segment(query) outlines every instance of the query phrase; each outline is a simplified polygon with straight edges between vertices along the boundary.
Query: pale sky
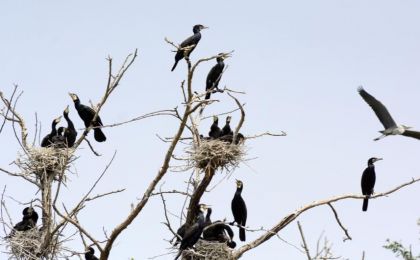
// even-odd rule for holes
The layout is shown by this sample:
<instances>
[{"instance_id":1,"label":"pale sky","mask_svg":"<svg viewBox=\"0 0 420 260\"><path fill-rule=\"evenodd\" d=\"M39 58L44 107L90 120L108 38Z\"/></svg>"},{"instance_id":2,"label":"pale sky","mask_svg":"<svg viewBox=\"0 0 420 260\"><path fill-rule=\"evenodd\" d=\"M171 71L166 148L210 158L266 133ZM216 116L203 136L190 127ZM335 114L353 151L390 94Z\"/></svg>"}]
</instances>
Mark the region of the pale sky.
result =
<instances>
[{"instance_id":1,"label":"pale sky","mask_svg":"<svg viewBox=\"0 0 420 260\"><path fill-rule=\"evenodd\" d=\"M103 124L119 122L153 111L181 106L182 96L179 86L186 74L186 62L180 62L174 72L169 71L174 61L173 48L163 41L167 37L178 44L192 34L192 26L199 23L209 26L191 57L192 61L224 51L234 50L233 57L225 61L228 66L220 85L247 93L239 98L246 103L246 119L242 132L248 136L268 131L289 133L287 137L265 137L247 142L249 160L205 197L201 201L213 206L213 219L232 219L230 204L235 190L234 177L244 181L243 195L248 207L248 227L253 228L270 228L287 214L313 201L347 193L360 193L360 178L369 157L384 157L376 166L377 178L375 192L383 192L420 175L420 141L405 137L388 137L378 142L372 141L382 128L374 113L356 92L359 84L386 105L397 122L420 129L420 26L420 3L416 1L247 1L214 1L4 1L0 2L0 33L1 37L0 90L10 95L14 82L24 91L18 110L26 119L31 141L34 133L35 111L42 125L42 136L49 132L52 119L60 115L67 104L71 105L70 115L78 128L84 127L67 93L76 92L83 103L98 102L104 91L107 73L106 56L112 56L116 68L128 54L138 48L139 57L101 112ZM157 173L168 145L160 141L155 134L166 137L176 134L177 122L167 116L137 122L119 127L103 129L108 139L105 143L93 143L102 156L96 158L84 144L77 154L80 158L74 163L78 174L70 176L71 181L60 197L69 209L89 189L117 149L117 157L94 194L126 187L126 192L89 204L79 219L87 229L99 239L103 239L103 228L109 232L123 219ZM353 240L342 243L343 234L327 205L311 210L299 217L311 249L315 250L317 239L322 233L331 241L335 254L351 259L361 259L362 251L366 251L366 260L390 260L395 258L390 252L382 248L387 238L398 240L418 251L419 230L416 224L420 211L417 201L420 191L418 183L388 197L369 201L369 212L361 212L362 200L345 200L334 204ZM142 213L115 243L110 259L144 259L169 252L167 239L173 238L165 226L162 205L159 196L151 199ZM305 255L276 237L244 255L242 259L305 259ZM25 203L38 195L33 187L19 179L0 175L0 184L7 185L7 195ZM19 151L11 126L0 134L0 167L13 170L11 163ZM164 179L163 190L183 189L190 173L169 172ZM235 108L234 102L225 95L215 95L219 102L205 109L205 117ZM211 61L200 66L194 79L194 90L203 92L208 71L215 64ZM279 233L282 238L298 247L301 242L295 221ZM167 195L170 212L179 214L183 203L180 197ZM22 207L8 197L7 202L15 223L20 220ZM199 128L206 135L212 120L205 120ZM69 245L82 252L83 247L76 237ZM247 242L257 238L260 233L247 233ZM226 173L218 173L214 180L216 184ZM235 127L240 115L235 113L232 122ZM184 146L179 146L175 154L182 155ZM174 217L171 224L177 229L179 221ZM173 259L174 255L167 255L157 259Z\"/></svg>"}]
</instances>

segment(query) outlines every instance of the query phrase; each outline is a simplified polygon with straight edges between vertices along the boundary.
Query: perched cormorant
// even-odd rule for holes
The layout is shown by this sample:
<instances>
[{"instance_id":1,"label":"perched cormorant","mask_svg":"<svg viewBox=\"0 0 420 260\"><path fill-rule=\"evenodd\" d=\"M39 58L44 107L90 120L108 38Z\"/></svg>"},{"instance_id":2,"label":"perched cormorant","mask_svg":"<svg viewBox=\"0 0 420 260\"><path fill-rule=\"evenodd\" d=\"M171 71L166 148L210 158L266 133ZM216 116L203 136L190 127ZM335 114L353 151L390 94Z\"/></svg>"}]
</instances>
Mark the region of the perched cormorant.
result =
<instances>
[{"instance_id":1,"label":"perched cormorant","mask_svg":"<svg viewBox=\"0 0 420 260\"><path fill-rule=\"evenodd\" d=\"M67 127L65 130L64 134L65 140L67 147L72 147L74 144L76 140L77 134L77 132L75 128L73 123L69 117L69 107L68 105L64 111L63 110L63 115L65 119L67 122Z\"/></svg>"},{"instance_id":2,"label":"perched cormorant","mask_svg":"<svg viewBox=\"0 0 420 260\"><path fill-rule=\"evenodd\" d=\"M231 207L234 218L234 222L232 222L232 224L236 222L239 226L240 224L239 231L239 237L241 241L245 241L246 240L245 231L244 226L245 228L247 217L247 210L245 202L242 197L241 193L243 189L243 185L242 181L238 180L236 180L236 182L237 188L234 196L232 200Z\"/></svg>"},{"instance_id":3,"label":"perched cormorant","mask_svg":"<svg viewBox=\"0 0 420 260\"><path fill-rule=\"evenodd\" d=\"M77 95L73 93L69 93L69 94L73 101L80 117L83 121L85 125L86 128L90 126L92 123L94 134L95 141L102 142L106 141L106 137L102 131L99 127L103 125L101 119L98 114L95 122L91 122L96 112L90 107L85 105L81 104L79 99Z\"/></svg>"},{"instance_id":4,"label":"perched cormorant","mask_svg":"<svg viewBox=\"0 0 420 260\"><path fill-rule=\"evenodd\" d=\"M226 224L220 221L218 221L212 222L210 216L211 218L212 209L208 207L207 214L205 220L203 232L203 239L209 241L215 241L223 243L227 243L229 247L233 248L237 245L236 244L232 239L233 239L234 234L231 228ZM227 231L228 235L225 235Z\"/></svg>"},{"instance_id":5,"label":"perched cormorant","mask_svg":"<svg viewBox=\"0 0 420 260\"><path fill-rule=\"evenodd\" d=\"M218 118L217 116L213 116L213 124L211 126L209 134L210 139L215 139L219 138L221 134L221 130L218 125Z\"/></svg>"},{"instance_id":6,"label":"perched cormorant","mask_svg":"<svg viewBox=\"0 0 420 260\"><path fill-rule=\"evenodd\" d=\"M31 229L35 227L38 219L39 217L36 211L31 207L26 207L22 212L23 217L21 221L16 224L13 229L9 236L6 238L10 238L13 237L16 231L26 231Z\"/></svg>"},{"instance_id":7,"label":"perched cormorant","mask_svg":"<svg viewBox=\"0 0 420 260\"><path fill-rule=\"evenodd\" d=\"M379 131L382 135L374 139L376 141L381 139L389 135L402 135L418 139L420 139L420 132L408 130L412 127L397 124L391 116L386 107L379 101L367 92L361 87L359 86L358 91L361 96L368 104L373 110L380 121L383 125L385 129L380 131Z\"/></svg>"},{"instance_id":8,"label":"perched cormorant","mask_svg":"<svg viewBox=\"0 0 420 260\"><path fill-rule=\"evenodd\" d=\"M224 61L224 57L222 56L216 58L217 63L216 65L212 67L207 76L206 83L206 94L205 99L210 99L211 93L215 93L218 89L218 85L225 65L223 61Z\"/></svg>"},{"instance_id":9,"label":"perched cormorant","mask_svg":"<svg viewBox=\"0 0 420 260\"><path fill-rule=\"evenodd\" d=\"M44 137L41 143L41 147L49 147L51 146L53 142L52 143L52 138L57 135L57 131L56 127L59 122L60 122L61 118L61 116L57 118L55 118L52 122L52 127L51 132Z\"/></svg>"},{"instance_id":10,"label":"perched cormorant","mask_svg":"<svg viewBox=\"0 0 420 260\"><path fill-rule=\"evenodd\" d=\"M100 260L94 255L95 251L92 247L88 247L86 252L85 253L85 260Z\"/></svg>"},{"instance_id":11,"label":"perched cormorant","mask_svg":"<svg viewBox=\"0 0 420 260\"><path fill-rule=\"evenodd\" d=\"M230 124L231 120L231 116L227 116L226 118L226 122L224 127L222 128L221 137L228 135L232 135L233 137L233 131L231 129Z\"/></svg>"},{"instance_id":12,"label":"perched cormorant","mask_svg":"<svg viewBox=\"0 0 420 260\"><path fill-rule=\"evenodd\" d=\"M209 28L204 26L199 24L200 25L195 25L193 28L193 32L194 34L182 42L179 47L180 48L177 52L175 56L175 63L170 71L174 71L179 61L184 58L184 50L181 49L192 45L193 45L190 50L186 51L185 56L189 57L190 53L193 51L200 40L201 39L201 35L200 31Z\"/></svg>"},{"instance_id":13,"label":"perched cormorant","mask_svg":"<svg viewBox=\"0 0 420 260\"><path fill-rule=\"evenodd\" d=\"M369 197L373 194L374 190L375 180L376 182L376 177L374 163L379 160L382 160L382 158L377 158L373 157L368 160L368 166L364 171L362 175L361 182L362 194L366 196L366 197L363 201L363 205L362 209L363 211L367 211L368 205L368 201Z\"/></svg>"},{"instance_id":14,"label":"perched cormorant","mask_svg":"<svg viewBox=\"0 0 420 260\"><path fill-rule=\"evenodd\" d=\"M199 239L203 230L205 222L204 213L204 212L207 208L208 207L204 204L200 204L199 207L199 211L196 222L191 225L190 227L186 228L185 233L181 241L181 246L180 244L179 252L175 259L175 260L179 258L179 256L181 256L183 250L193 247Z\"/></svg>"}]
</instances>

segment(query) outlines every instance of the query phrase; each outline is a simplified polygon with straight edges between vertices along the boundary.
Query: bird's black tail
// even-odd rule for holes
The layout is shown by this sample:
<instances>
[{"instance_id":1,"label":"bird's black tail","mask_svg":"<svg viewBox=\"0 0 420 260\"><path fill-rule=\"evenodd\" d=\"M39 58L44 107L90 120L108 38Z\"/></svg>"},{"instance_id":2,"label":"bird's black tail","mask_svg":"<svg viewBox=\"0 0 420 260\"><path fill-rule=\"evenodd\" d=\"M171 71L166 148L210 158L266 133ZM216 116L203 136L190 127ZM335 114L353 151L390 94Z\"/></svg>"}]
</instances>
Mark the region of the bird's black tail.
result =
<instances>
[{"instance_id":1,"label":"bird's black tail","mask_svg":"<svg viewBox=\"0 0 420 260\"><path fill-rule=\"evenodd\" d=\"M245 229L243 227L239 227L239 237L241 241L245 241L246 240Z\"/></svg>"},{"instance_id":2,"label":"bird's black tail","mask_svg":"<svg viewBox=\"0 0 420 260\"><path fill-rule=\"evenodd\" d=\"M211 92L207 92L209 93L206 93L205 100L206 100L210 99L211 95Z\"/></svg>"},{"instance_id":3,"label":"bird's black tail","mask_svg":"<svg viewBox=\"0 0 420 260\"><path fill-rule=\"evenodd\" d=\"M172 68L171 71L174 71L177 65L178 61L175 61L175 63Z\"/></svg>"},{"instance_id":4,"label":"bird's black tail","mask_svg":"<svg viewBox=\"0 0 420 260\"><path fill-rule=\"evenodd\" d=\"M366 198L363 200L363 205L362 209L363 211L367 211L368 207L368 200L370 199Z\"/></svg>"},{"instance_id":5,"label":"bird's black tail","mask_svg":"<svg viewBox=\"0 0 420 260\"><path fill-rule=\"evenodd\" d=\"M97 142L102 142L106 141L106 137L100 128L96 128L92 129L94 130L94 137Z\"/></svg>"}]
</instances>

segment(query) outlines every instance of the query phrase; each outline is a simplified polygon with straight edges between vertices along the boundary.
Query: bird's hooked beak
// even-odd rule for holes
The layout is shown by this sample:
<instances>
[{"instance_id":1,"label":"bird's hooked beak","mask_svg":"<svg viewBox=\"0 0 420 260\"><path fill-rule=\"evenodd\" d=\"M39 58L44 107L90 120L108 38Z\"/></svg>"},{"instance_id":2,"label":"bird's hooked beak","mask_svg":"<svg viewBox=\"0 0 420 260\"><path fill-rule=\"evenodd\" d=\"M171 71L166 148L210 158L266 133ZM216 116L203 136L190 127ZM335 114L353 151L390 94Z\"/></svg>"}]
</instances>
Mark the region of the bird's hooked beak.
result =
<instances>
[{"instance_id":1,"label":"bird's hooked beak","mask_svg":"<svg viewBox=\"0 0 420 260\"><path fill-rule=\"evenodd\" d=\"M64 111L64 113L68 114L69 112L69 107L68 104Z\"/></svg>"},{"instance_id":2,"label":"bird's hooked beak","mask_svg":"<svg viewBox=\"0 0 420 260\"><path fill-rule=\"evenodd\" d=\"M402 125L405 130L411 129L412 127L404 125Z\"/></svg>"},{"instance_id":3,"label":"bird's hooked beak","mask_svg":"<svg viewBox=\"0 0 420 260\"><path fill-rule=\"evenodd\" d=\"M72 99L74 101L78 99L77 95L73 93L68 93L69 95Z\"/></svg>"},{"instance_id":4,"label":"bird's hooked beak","mask_svg":"<svg viewBox=\"0 0 420 260\"><path fill-rule=\"evenodd\" d=\"M54 122L58 124L60 121L62 117L63 116L61 116L57 117L55 120L54 118Z\"/></svg>"},{"instance_id":5,"label":"bird's hooked beak","mask_svg":"<svg viewBox=\"0 0 420 260\"><path fill-rule=\"evenodd\" d=\"M383 160L383 158L375 158L374 162L378 161Z\"/></svg>"},{"instance_id":6,"label":"bird's hooked beak","mask_svg":"<svg viewBox=\"0 0 420 260\"><path fill-rule=\"evenodd\" d=\"M209 29L209 27L202 25L201 28L201 30L205 29Z\"/></svg>"}]
</instances>

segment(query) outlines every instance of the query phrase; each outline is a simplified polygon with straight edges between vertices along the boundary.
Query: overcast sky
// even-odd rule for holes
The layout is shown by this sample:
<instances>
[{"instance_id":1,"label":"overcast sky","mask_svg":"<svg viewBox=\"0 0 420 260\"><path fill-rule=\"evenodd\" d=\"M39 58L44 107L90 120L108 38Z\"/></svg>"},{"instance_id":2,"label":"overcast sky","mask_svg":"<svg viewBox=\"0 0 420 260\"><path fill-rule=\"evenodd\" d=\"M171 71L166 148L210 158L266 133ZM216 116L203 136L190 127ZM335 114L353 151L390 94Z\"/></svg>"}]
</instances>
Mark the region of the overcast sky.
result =
<instances>
[{"instance_id":1,"label":"overcast sky","mask_svg":"<svg viewBox=\"0 0 420 260\"><path fill-rule=\"evenodd\" d=\"M232 219L230 205L235 190L234 177L244 181L243 195L248 207L248 226L255 229L271 227L287 214L313 201L347 193L360 193L360 178L369 157L376 156L385 158L376 164L377 180L375 192L383 192L420 175L420 141L405 137L388 137L378 142L371 141L382 127L373 112L357 93L359 84L384 103L398 122L420 130L420 15L420 3L416 1L332 1L89 1L0 1L0 90L10 95L15 82L24 92L17 109L26 119L31 141L34 133L35 111L42 125L42 135L48 133L52 119L58 116L71 101L68 92L76 92L84 104L100 101L106 83L108 54L114 58L114 67L119 66L127 54L138 48L139 57L101 112L102 121L106 124L124 121L151 111L181 107L182 97L179 86L186 74L186 63L180 62L174 72L169 71L174 61L173 48L163 41L167 37L178 44L192 34L192 26L199 23L209 26L190 59L194 60L234 49L233 57L225 61L229 66L221 81L222 86L245 92L240 98L246 105L246 119L242 132L248 136L268 131L289 133L287 137L265 137L247 142L249 160L211 192L203 197L202 202L213 205L214 219ZM93 143L102 157L95 157L84 144L77 153L79 157L74 166L78 173L69 177L70 181L60 198L70 209L89 188L117 149L117 157L94 194L126 187L125 192L88 205L80 217L81 223L99 239L103 239L103 228L109 232L129 213L131 203L135 203L159 169L168 145L157 138L156 134L165 137L174 135L178 122L166 116L137 122L119 127L103 129L108 138L105 143ZM406 188L388 197L370 201L368 212L361 212L362 200L345 200L334 204L353 240L342 243L343 234L327 206L312 209L299 217L311 249L315 250L317 239L322 233L331 241L335 254L351 259L361 259L362 251L366 251L366 259L394 260L392 253L382 248L387 238L398 240L407 245L411 243L418 252L419 231L416 222L420 215L419 184ZM173 238L162 222L164 218L160 197L151 199L142 213L119 238L112 252L111 259L144 259L169 252L167 239ZM305 255L288 244L275 238L244 255L243 259L305 259ZM7 185L7 195L25 203L40 195L35 188L21 180L0 175L0 184ZM9 165L20 151L11 126L0 134L0 167L13 170ZM164 180L163 190L183 189L191 172L169 172ZM213 96L221 101L205 109L205 117L235 108L234 101L221 94ZM215 64L211 61L200 66L194 78L194 90L203 91L208 70ZM300 239L296 223L292 223L278 235L293 245L300 246ZM182 206L182 197L167 196L169 210L178 216ZM20 221L22 206L7 197L8 208L15 222ZM84 127L73 106L69 113L78 128ZM200 131L206 135L211 123L211 119L202 121ZM84 250L76 235L70 245L77 250ZM247 233L247 242L257 238L261 233ZM217 173L214 183L220 181L227 173ZM236 126L240 114L234 113L232 125ZM182 157L184 146L179 146L175 154ZM180 222L173 216L172 224L176 229ZM167 255L158 259L172 259L175 255Z\"/></svg>"}]
</instances>

